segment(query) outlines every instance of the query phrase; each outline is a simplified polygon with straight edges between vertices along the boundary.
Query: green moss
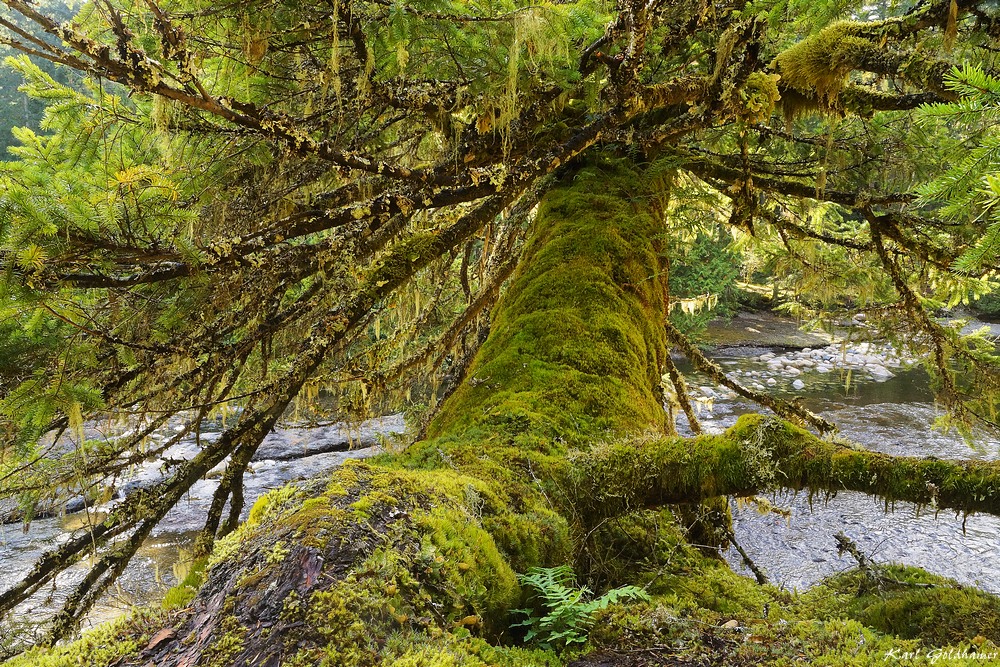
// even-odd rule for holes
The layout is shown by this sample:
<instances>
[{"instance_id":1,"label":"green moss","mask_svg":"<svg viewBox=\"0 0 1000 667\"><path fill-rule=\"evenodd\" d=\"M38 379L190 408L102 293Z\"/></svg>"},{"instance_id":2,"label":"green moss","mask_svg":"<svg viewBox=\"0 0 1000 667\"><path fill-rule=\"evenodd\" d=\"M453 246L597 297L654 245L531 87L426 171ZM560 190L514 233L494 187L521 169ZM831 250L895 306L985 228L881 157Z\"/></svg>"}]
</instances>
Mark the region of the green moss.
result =
<instances>
[{"instance_id":1,"label":"green moss","mask_svg":"<svg viewBox=\"0 0 1000 667\"><path fill-rule=\"evenodd\" d=\"M550 653L530 658L498 649L494 657L476 637L500 638L507 631L509 610L520 602L521 594L512 563L535 565L542 558L568 559L568 529L565 520L544 504L544 496L527 480L509 471L509 485L431 467L411 467L404 456L396 461L381 459L382 466L357 460L336 471L329 480L273 491L253 506L252 519L220 543L208 566L204 599L194 600L186 625L175 625L179 644L200 655L199 663L214 667L231 664L262 651L281 650L284 665L364 667L386 664L448 664L452 656L458 665L515 664L550 664ZM171 595L172 603L187 605L197 583L193 577ZM471 467L475 454L456 447L452 452ZM481 464L480 471L490 470L492 464ZM452 648L435 652L431 646Z\"/></svg>"},{"instance_id":2,"label":"green moss","mask_svg":"<svg viewBox=\"0 0 1000 667\"><path fill-rule=\"evenodd\" d=\"M957 629L962 622L970 624L964 633L936 634L935 600L928 599L917 605L910 594L890 599L909 603L898 607L897 626L869 626L862 616L874 618L873 611L885 612L884 597L856 594L857 574L850 574L797 597L768 586L759 586L716 563L697 564L693 553L657 585L653 603L611 608L602 614L591 636L591 649L629 654L654 653L664 659L674 658L678 664L723 664L869 666L952 664L959 665L993 664L998 649L989 637L979 634L966 641L961 639L984 627L973 615L982 608L974 604L959 609L959 619L945 625ZM909 567L910 576L920 580L938 579ZM915 612L912 627L905 628L909 611ZM956 609L946 604L944 612ZM907 632L893 634L900 627ZM937 646L930 638L942 640Z\"/></svg>"},{"instance_id":3,"label":"green moss","mask_svg":"<svg viewBox=\"0 0 1000 667\"><path fill-rule=\"evenodd\" d=\"M476 638L448 633L431 641L419 637L394 635L387 643L383 667L562 667L564 662L552 652L511 647L498 647Z\"/></svg>"},{"instance_id":4,"label":"green moss","mask_svg":"<svg viewBox=\"0 0 1000 667\"><path fill-rule=\"evenodd\" d=\"M838 99L846 85L851 71L876 66L881 70L894 71L901 65L879 45L886 36L900 27L896 22L867 22L839 21L806 38L779 54L772 63L772 68L779 74L782 87L781 104L787 119L809 111L840 111L847 107L853 107L859 100L856 94L850 99ZM870 100L852 110L865 113ZM920 77L910 79L922 82L932 79L922 72ZM922 62L914 68L925 67L926 58L916 57Z\"/></svg>"},{"instance_id":5,"label":"green moss","mask_svg":"<svg viewBox=\"0 0 1000 667\"><path fill-rule=\"evenodd\" d=\"M910 639L918 639L930 646L948 646L979 637L1000 645L1000 598L913 567L891 565L880 568L881 581L873 581L868 575L856 570L833 577L803 595L804 603L809 603L815 616L820 618L848 617L884 633Z\"/></svg>"},{"instance_id":6,"label":"green moss","mask_svg":"<svg viewBox=\"0 0 1000 667\"><path fill-rule=\"evenodd\" d=\"M520 591L514 571L500 553L490 534L480 527L473 516L458 518L453 511L443 511L438 507L413 517L423 533L418 563L425 567L425 574L454 596L449 618L454 622L461 619L450 617L460 613L464 619L471 612L493 628L503 629L507 611L518 602Z\"/></svg>"},{"instance_id":7,"label":"green moss","mask_svg":"<svg viewBox=\"0 0 1000 667\"><path fill-rule=\"evenodd\" d=\"M582 444L593 436L665 428L665 417L658 389L660 369L667 350L660 319L664 310L660 258L654 242L660 224L646 208L629 202L642 178L618 165L607 163L593 165L547 195L540 206L520 270L495 312L490 335L471 366L468 381L448 400L428 431L433 435L476 433L490 441L515 442L522 446L562 440Z\"/></svg>"},{"instance_id":8,"label":"green moss","mask_svg":"<svg viewBox=\"0 0 1000 667\"><path fill-rule=\"evenodd\" d=\"M201 657L198 663L207 667L228 667L234 664L235 657L239 654L245 645L247 630L234 615L225 615L213 635L213 640Z\"/></svg>"},{"instance_id":9,"label":"green moss","mask_svg":"<svg viewBox=\"0 0 1000 667\"><path fill-rule=\"evenodd\" d=\"M176 586L167 591L162 602L162 606L165 611L169 611L185 607L193 600L204 578L207 565L207 558L202 558L197 560L192 564L188 573L182 581Z\"/></svg>"},{"instance_id":10,"label":"green moss","mask_svg":"<svg viewBox=\"0 0 1000 667\"><path fill-rule=\"evenodd\" d=\"M857 22L840 21L825 28L819 32L804 39L777 56L773 65L780 75L783 85L811 98L816 97L822 102L832 102L846 81L847 75L855 65L859 54L868 49L876 48L875 44L857 34L867 27Z\"/></svg>"},{"instance_id":11,"label":"green moss","mask_svg":"<svg viewBox=\"0 0 1000 667\"><path fill-rule=\"evenodd\" d=\"M152 633L166 621L164 612L152 609L136 611L85 633L75 642L46 649L33 649L4 663L4 667L79 667L83 665L90 667L105 667L115 664L124 657L135 654L147 644Z\"/></svg>"},{"instance_id":12,"label":"green moss","mask_svg":"<svg viewBox=\"0 0 1000 667\"><path fill-rule=\"evenodd\" d=\"M751 123L764 122L769 118L780 98L778 86L779 75L755 71L750 74L742 86L737 90L724 92L724 101L736 117Z\"/></svg>"}]
</instances>

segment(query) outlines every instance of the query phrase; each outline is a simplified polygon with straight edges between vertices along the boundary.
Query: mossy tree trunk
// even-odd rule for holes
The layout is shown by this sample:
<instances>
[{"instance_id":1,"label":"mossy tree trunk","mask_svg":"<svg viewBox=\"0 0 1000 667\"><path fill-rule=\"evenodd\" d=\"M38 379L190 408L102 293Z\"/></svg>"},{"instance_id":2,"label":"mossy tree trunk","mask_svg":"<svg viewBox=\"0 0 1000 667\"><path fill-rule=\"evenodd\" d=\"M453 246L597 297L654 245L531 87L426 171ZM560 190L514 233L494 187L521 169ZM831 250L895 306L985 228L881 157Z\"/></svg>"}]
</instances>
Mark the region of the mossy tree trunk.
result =
<instances>
[{"instance_id":1,"label":"mossy tree trunk","mask_svg":"<svg viewBox=\"0 0 1000 667\"><path fill-rule=\"evenodd\" d=\"M661 223L648 205L641 175L612 164L591 163L548 193L541 203L520 269L495 312L491 332L459 389L448 400L429 429L429 438L401 454L346 464L329 479L272 492L256 504L247 522L217 546L199 594L150 643L119 651L120 665L337 665L438 665L491 663L521 595L515 574L532 566L575 562L602 520L668 504L696 503L731 494L750 494L779 486L827 490L854 489L894 499L1000 513L1000 472L993 464L895 458L830 444L787 422L765 417L746 417L726 434L685 440L668 436L660 380L667 353L663 259L656 244ZM544 656L524 651L518 664L542 664Z\"/></svg>"}]
</instances>

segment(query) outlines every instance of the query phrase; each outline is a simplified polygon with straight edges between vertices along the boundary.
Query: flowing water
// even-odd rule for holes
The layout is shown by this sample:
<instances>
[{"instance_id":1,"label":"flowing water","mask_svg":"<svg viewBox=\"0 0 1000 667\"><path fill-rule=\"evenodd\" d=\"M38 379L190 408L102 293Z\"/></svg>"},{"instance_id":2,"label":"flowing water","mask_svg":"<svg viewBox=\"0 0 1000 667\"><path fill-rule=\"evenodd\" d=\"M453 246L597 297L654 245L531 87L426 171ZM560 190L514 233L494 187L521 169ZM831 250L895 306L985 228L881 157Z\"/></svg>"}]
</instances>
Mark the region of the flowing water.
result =
<instances>
[{"instance_id":1,"label":"flowing water","mask_svg":"<svg viewBox=\"0 0 1000 667\"><path fill-rule=\"evenodd\" d=\"M321 475L332 470L348 458L361 458L377 453L379 440L404 430L403 417L395 415L369 421L354 427L337 425L314 428L290 428L276 430L265 439L245 476L245 504L243 518L258 497L295 479ZM210 473L206 478L195 484L180 504L173 509L155 529L117 584L85 621L84 628L113 618L132 605L157 598L187 574L187 556L206 514L218 483L218 475ZM108 505L90 510L32 521L26 532L19 523L0 525L0 591L22 580L36 559L46 551L67 540L90 522L100 520ZM17 610L18 620L40 619L56 610L65 596L84 575L86 562L60 575L55 585L37 594ZM149 485L164 476L163 460L189 460L200 448L192 438L172 447L159 459L148 462L135 471L119 489L121 494L136 486ZM206 442L218 437L218 429L206 428L200 437ZM155 436L162 439L170 433L166 433Z\"/></svg>"},{"instance_id":2,"label":"flowing water","mask_svg":"<svg viewBox=\"0 0 1000 667\"><path fill-rule=\"evenodd\" d=\"M838 556L832 535L842 530L878 562L898 562L918 566L1000 594L1000 518L977 515L961 518L948 511L938 514L901 502L888 510L882 502L854 492L840 492L833 498L802 493L766 495L770 503L788 514L760 513L753 505L733 504L734 532L741 546L776 585L801 589L828 575L855 566L851 558ZM816 362L800 361L808 355L775 345L773 336L761 347L740 346L731 339L713 355L734 379L800 398L806 406L835 422L846 436L868 448L889 453L946 458L1000 459L1000 440L981 438L975 449L955 434L932 429L937 413L925 374L883 354L878 364L860 354L851 367L813 352ZM246 477L247 508L262 494L293 479L324 474L349 457L371 456L380 437L404 430L401 416L390 416L350 429L341 426L279 430L267 438ZM218 481L214 474L193 487L184 502L172 511L151 536L118 585L89 619L90 625L114 616L132 604L155 598L185 575L185 556L199 528ZM19 524L0 526L0 590L20 581L38 556L99 517L104 508L33 521L26 533ZM724 391L701 385L693 373L694 393L703 408L701 423L708 432L721 431L755 406ZM22 619L36 618L53 611L84 570L79 566L60 576L57 587L41 592L18 610ZM164 473L159 459L139 468L122 490L160 479ZM186 442L168 451L167 458L186 459L197 451L195 442ZM732 549L725 555L737 571L745 571L738 554ZM794 348L813 343L819 350L826 341L795 338ZM348 451L336 451L349 439L356 447ZM801 370L781 365L795 359ZM206 440L218 436L210 432L202 435ZM845 350L840 361L848 361Z\"/></svg>"},{"instance_id":3,"label":"flowing water","mask_svg":"<svg viewBox=\"0 0 1000 667\"><path fill-rule=\"evenodd\" d=\"M987 515L956 516L951 510L938 513L907 503L897 503L887 511L884 502L856 492L840 492L833 498L801 492L766 495L771 504L791 511L789 518L771 513L760 514L754 506L733 507L734 529L738 542L775 584L800 589L828 575L857 565L851 558L837 553L833 535L842 530L877 562L897 562L920 567L1000 594L1000 518ZM870 449L888 453L945 458L998 458L999 441L983 439L975 450L958 436L934 430L931 426L939 413L920 389L926 386L926 378L919 370L901 374L880 385L861 385L857 394L837 396L822 390L804 400L806 405L836 423L844 435ZM753 409L741 401L717 401L705 424L718 427L730 425L742 413ZM742 571L742 562L733 549L726 555L737 571ZM913 401L898 402L901 397L913 393Z\"/></svg>"},{"instance_id":4,"label":"flowing water","mask_svg":"<svg viewBox=\"0 0 1000 667\"><path fill-rule=\"evenodd\" d=\"M732 504L735 537L754 562L779 586L801 589L831 574L857 566L849 555L838 555L833 536L842 530L877 562L896 562L919 567L1000 594L1000 518L986 515L957 516L952 511L934 512L905 502L887 508L884 502L856 492L841 492L832 497L787 492L764 496L773 505L791 514L762 513L752 504ZM927 375L918 368L883 362L881 369L868 358L858 358L854 364L840 364L849 355L843 350L828 363L815 350L812 356L827 364L822 373L806 366L805 372L790 374L777 361L810 356L797 351L736 346L718 349L713 356L730 376L745 383L765 384L787 398L798 396L805 406L837 424L844 436L870 449L890 454L959 459L1000 459L1000 438L980 434L972 445L955 433L933 428L940 411L935 407ZM704 409L700 422L708 432L717 432L733 424L740 414L758 411L755 406L726 392L695 386L693 394L711 402L711 410ZM735 548L725 554L736 571L750 575ZM775 356L767 360L760 355L769 351ZM683 431L683 416L677 424Z\"/></svg>"}]
</instances>

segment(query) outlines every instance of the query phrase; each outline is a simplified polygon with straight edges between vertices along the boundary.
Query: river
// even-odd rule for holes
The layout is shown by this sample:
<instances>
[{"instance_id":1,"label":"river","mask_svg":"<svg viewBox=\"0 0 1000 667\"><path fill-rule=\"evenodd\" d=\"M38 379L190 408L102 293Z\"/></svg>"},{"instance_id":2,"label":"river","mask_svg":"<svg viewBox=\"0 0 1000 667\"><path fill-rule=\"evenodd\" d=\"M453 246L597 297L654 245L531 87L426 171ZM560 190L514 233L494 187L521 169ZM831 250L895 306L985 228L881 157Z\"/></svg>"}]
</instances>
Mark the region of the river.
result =
<instances>
[{"instance_id":1,"label":"river","mask_svg":"<svg viewBox=\"0 0 1000 667\"><path fill-rule=\"evenodd\" d=\"M765 499L788 514L760 513L755 506L733 503L734 532L740 545L777 586L799 590L830 574L855 566L849 556L838 556L832 535L842 530L877 562L899 562L917 566L1000 594L1000 518L976 515L958 518L951 512L936 513L901 502L887 512L882 502L857 493L841 492L834 497L771 493ZM880 361L874 364L861 353L849 364L850 346L839 346L836 360L823 358L825 339L800 335L788 322L779 323L775 331L766 328L775 323L768 319L736 323L749 331L741 338L728 326L725 343L712 354L733 378L802 400L806 406L836 423L847 437L871 449L889 453L950 458L999 458L1000 441L982 437L974 448L957 435L932 428L937 414L924 372L891 355L871 347ZM397 414L349 428L340 425L275 431L265 442L246 477L247 508L260 495L293 479L324 474L350 457L365 457L377 452L376 442L403 430L403 420ZM136 603L154 599L185 574L185 558L217 484L212 475L197 484L154 532L117 586L88 619L87 625L100 623ZM36 557L100 515L101 507L92 515L81 513L33 521L26 532L18 525L0 526L0 590L22 578ZM702 426L710 432L726 429L741 413L755 411L754 405L710 386L691 372L693 393L700 398ZM61 575L56 588L42 592L18 610L24 619L50 613L83 571L81 566ZM137 469L131 484L148 483L163 474L158 460ZM190 456L197 445L185 443L167 453L176 459ZM747 574L735 549L724 554L736 570ZM349 441L355 447L347 451L341 451Z\"/></svg>"},{"instance_id":2,"label":"river","mask_svg":"<svg viewBox=\"0 0 1000 667\"><path fill-rule=\"evenodd\" d=\"M310 428L279 428L265 439L246 474L244 518L255 500L261 495L292 480L321 475L334 469L347 459L370 456L380 451L378 444L405 429L401 415L392 415L350 426L339 424ZM84 627L90 627L117 616L132 605L154 600L184 577L187 571L189 550L203 521L218 483L218 474L211 473L198 483L154 530L115 587L85 620ZM80 512L32 521L25 532L20 524L0 524L0 591L23 579L37 557L101 517L110 507L101 505L90 512ZM41 618L57 610L65 595L85 573L85 563L59 575L56 587L44 590L19 607L16 615L21 619ZM136 485L149 484L163 477L162 459L146 462L134 472L118 491L123 492ZM169 449L162 458L177 460L191 458L199 449L191 439ZM206 442L218 437L219 425L206 424L200 437ZM161 440L180 425L173 423L153 438Z\"/></svg>"},{"instance_id":3,"label":"river","mask_svg":"<svg viewBox=\"0 0 1000 667\"><path fill-rule=\"evenodd\" d=\"M972 445L957 434L933 428L940 411L934 404L927 373L874 345L840 343L831 362L822 353L830 338L804 335L791 329L788 322L764 316L734 321L725 327L724 344L711 355L735 380L767 387L786 398L798 397L806 407L836 423L842 435L870 449L891 454L960 459L1000 459L1000 438L979 434ZM800 590L831 574L857 566L849 555L838 555L833 536L842 530L877 562L896 562L919 567L1000 594L1000 518L986 515L957 516L951 511L937 512L902 502L887 509L884 502L856 492L840 492L833 498L801 492L765 495L765 500L791 514L762 513L753 505L732 503L735 536L740 545L776 586ZM700 420L705 431L717 432L733 424L740 414L757 411L751 403L707 386L702 391L693 373L693 395L711 400L711 410L704 409ZM791 374L774 360L793 360L813 357L813 366L799 366L799 373ZM734 548L724 554L736 571L751 575ZM972 321L967 330L989 325L994 334L1000 333L1000 327ZM888 363L873 364L861 354L875 351L874 357ZM814 345L811 355L797 350L803 346ZM859 353L852 364L851 350ZM683 416L677 424L683 430Z\"/></svg>"}]
</instances>

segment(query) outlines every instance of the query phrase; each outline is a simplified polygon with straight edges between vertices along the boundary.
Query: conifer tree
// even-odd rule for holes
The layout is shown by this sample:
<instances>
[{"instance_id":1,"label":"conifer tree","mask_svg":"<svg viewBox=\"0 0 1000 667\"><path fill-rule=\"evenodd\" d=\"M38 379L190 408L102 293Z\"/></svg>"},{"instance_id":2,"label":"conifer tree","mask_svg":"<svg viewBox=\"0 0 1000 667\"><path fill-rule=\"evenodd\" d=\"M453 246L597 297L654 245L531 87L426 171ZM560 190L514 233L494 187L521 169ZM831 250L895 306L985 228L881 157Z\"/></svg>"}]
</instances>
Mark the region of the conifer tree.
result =
<instances>
[{"instance_id":1,"label":"conifer tree","mask_svg":"<svg viewBox=\"0 0 1000 667\"><path fill-rule=\"evenodd\" d=\"M42 127L17 129L13 159L1 166L0 497L17 499L25 518L66 493L97 499L133 466L196 433L203 422L229 412L225 430L156 485L129 493L103 521L47 552L21 584L0 593L0 612L8 612L84 558L94 563L50 625L49 643L69 635L168 511L210 470L226 463L197 547L213 565L198 597L150 644L123 641L102 664L429 664L431 653L490 664L488 645L455 628L496 640L520 594L514 572L569 562L604 583L628 583L638 564L612 552L603 524L669 505L718 507L718 499L776 488L843 489L963 511L1000 512L1000 468L991 464L888 457L820 439L836 427L800 406L727 379L670 321L669 260L719 224L792 276L813 317L860 306L884 332L924 354L940 401L960 429L997 427L1000 369L992 342L941 324L933 314L996 288L997 79L993 76L1000 13L990 1L819 3L805 0L491 3L439 0L92 1L68 22L26 0L3 0L0 42L22 54L6 62L23 76L23 93L48 105ZM429 385L421 438L403 454L345 468L330 481L275 493L240 527L243 476L263 437L288 415L355 418L405 402L415 384ZM699 424L667 351L676 346L710 376L777 416L747 418L725 436L679 441L663 410L663 372L696 433ZM85 439L85 424L100 418L124 425L115 438ZM152 447L146 436L178 416L187 426ZM44 60L87 76L69 85L38 66Z\"/></svg>"}]
</instances>

